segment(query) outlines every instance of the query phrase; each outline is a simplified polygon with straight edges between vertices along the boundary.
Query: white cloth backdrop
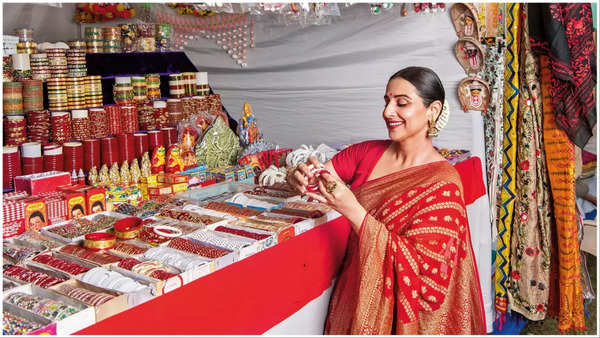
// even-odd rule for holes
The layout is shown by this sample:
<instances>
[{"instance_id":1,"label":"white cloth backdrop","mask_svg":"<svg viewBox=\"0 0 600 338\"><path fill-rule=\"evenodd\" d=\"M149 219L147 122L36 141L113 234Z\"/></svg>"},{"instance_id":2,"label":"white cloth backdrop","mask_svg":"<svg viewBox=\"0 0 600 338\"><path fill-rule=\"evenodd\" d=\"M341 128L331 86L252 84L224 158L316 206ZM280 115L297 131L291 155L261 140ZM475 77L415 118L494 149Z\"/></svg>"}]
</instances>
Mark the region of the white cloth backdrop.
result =
<instances>
[{"instance_id":1,"label":"white cloth backdrop","mask_svg":"<svg viewBox=\"0 0 600 338\"><path fill-rule=\"evenodd\" d=\"M342 16L331 25L302 27L295 25L286 26L279 24L269 16L257 17L255 25L256 47L248 51L248 67L242 70L211 40L191 41L185 51L200 71L208 71L210 84L221 96L225 106L234 118L238 119L244 102L250 103L259 121L259 126L268 140L284 145L296 146L324 142L332 145L366 139L387 138L387 131L381 117L384 104L383 97L387 80L396 70L413 65L430 67L437 72L444 84L451 109L450 123L435 142L437 146L474 150L472 114L460 111L456 90L458 84L466 75L454 57L453 46L457 39L448 12L432 16L412 15L401 17L397 6L376 16L371 15L367 5L357 5L346 8L341 6Z\"/></svg>"}]
</instances>

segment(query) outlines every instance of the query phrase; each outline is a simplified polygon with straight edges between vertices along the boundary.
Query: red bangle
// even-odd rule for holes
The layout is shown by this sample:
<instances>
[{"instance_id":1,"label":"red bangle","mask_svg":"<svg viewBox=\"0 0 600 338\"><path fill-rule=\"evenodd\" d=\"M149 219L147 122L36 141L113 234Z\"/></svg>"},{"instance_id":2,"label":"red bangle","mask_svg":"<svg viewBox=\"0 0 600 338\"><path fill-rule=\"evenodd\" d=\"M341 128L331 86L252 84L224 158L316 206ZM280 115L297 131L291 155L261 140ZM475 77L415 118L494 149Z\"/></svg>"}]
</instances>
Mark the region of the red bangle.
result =
<instances>
[{"instance_id":1,"label":"red bangle","mask_svg":"<svg viewBox=\"0 0 600 338\"><path fill-rule=\"evenodd\" d=\"M90 233L85 235L84 243L84 247L93 250L105 250L113 248L116 242L116 235L104 232L96 232Z\"/></svg>"},{"instance_id":2,"label":"red bangle","mask_svg":"<svg viewBox=\"0 0 600 338\"><path fill-rule=\"evenodd\" d=\"M123 240L128 240L136 238L139 234L141 230L142 226L142 219L137 217L128 217L117 221L114 225L115 233L117 238Z\"/></svg>"}]
</instances>

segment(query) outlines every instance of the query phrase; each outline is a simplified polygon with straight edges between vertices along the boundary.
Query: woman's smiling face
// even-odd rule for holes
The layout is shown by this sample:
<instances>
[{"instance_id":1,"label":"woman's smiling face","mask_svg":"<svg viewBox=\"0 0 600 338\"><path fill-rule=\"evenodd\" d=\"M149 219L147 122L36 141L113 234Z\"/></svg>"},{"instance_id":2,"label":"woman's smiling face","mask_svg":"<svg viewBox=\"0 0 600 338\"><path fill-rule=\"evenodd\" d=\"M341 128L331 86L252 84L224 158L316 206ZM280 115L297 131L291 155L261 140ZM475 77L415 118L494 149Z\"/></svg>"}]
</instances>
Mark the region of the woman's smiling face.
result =
<instances>
[{"instance_id":1,"label":"woman's smiling face","mask_svg":"<svg viewBox=\"0 0 600 338\"><path fill-rule=\"evenodd\" d=\"M428 110L419 94L418 90L407 80L400 78L395 78L388 82L384 98L385 102L385 108L383 112L383 118L387 125L389 136L392 141L400 142L408 138L420 135L425 138L427 134L428 124Z\"/></svg>"}]
</instances>

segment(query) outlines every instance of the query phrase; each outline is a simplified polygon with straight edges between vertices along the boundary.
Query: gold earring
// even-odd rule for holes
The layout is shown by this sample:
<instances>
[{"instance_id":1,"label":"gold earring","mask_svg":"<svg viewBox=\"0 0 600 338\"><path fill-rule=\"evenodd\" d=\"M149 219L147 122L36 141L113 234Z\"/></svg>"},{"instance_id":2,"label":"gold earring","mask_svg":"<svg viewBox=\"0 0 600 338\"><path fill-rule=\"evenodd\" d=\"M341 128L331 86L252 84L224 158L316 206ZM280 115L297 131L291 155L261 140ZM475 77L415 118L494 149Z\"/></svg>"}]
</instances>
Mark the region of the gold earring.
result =
<instances>
[{"instance_id":1,"label":"gold earring","mask_svg":"<svg viewBox=\"0 0 600 338\"><path fill-rule=\"evenodd\" d=\"M427 137L432 138L437 137L439 132L435 125L435 122L429 121L428 126Z\"/></svg>"}]
</instances>

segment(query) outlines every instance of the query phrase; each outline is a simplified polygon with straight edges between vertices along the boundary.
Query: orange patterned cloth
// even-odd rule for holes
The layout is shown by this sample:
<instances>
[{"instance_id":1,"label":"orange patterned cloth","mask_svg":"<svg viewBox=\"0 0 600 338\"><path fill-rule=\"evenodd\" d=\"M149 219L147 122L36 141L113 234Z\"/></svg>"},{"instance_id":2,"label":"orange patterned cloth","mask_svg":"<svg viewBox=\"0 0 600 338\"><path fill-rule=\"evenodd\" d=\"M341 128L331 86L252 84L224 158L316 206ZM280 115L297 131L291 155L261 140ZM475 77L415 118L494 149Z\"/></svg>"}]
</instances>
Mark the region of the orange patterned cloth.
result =
<instances>
[{"instance_id":1,"label":"orange patterned cloth","mask_svg":"<svg viewBox=\"0 0 600 338\"><path fill-rule=\"evenodd\" d=\"M580 257L578 237L578 228L575 197L575 152L574 145L563 130L558 128L553 111L552 98L550 94L551 78L550 62L547 56L541 55L540 60L544 123L543 125L544 145L553 199L553 208L556 221L556 232L558 259L558 285L551 279L550 283L549 315L555 315L554 307L559 306L558 313L559 331L565 332L571 329L585 329L582 286L580 279ZM553 295L558 288L558 305Z\"/></svg>"},{"instance_id":2,"label":"orange patterned cloth","mask_svg":"<svg viewBox=\"0 0 600 338\"><path fill-rule=\"evenodd\" d=\"M353 189L358 200L368 212L358 234L351 232L343 269L332 297L325 330L327 334L486 334L484 309L465 208L461 181L455 169L446 160L406 169L368 182Z\"/></svg>"}]
</instances>

